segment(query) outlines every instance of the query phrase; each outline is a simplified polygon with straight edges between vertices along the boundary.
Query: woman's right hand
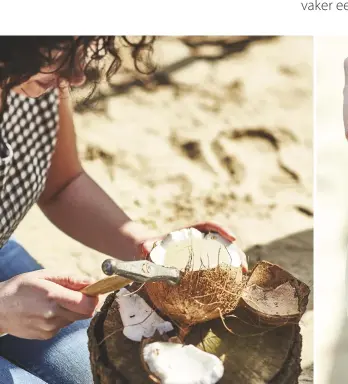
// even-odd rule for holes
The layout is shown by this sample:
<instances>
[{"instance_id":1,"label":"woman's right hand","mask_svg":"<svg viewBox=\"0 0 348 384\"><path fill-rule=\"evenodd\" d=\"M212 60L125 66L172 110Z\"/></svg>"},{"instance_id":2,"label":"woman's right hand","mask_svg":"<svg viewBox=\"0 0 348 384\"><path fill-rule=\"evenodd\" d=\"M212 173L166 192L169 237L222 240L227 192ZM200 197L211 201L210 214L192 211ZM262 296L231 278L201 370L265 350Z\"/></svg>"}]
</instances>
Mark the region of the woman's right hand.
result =
<instances>
[{"instance_id":1,"label":"woman's right hand","mask_svg":"<svg viewBox=\"0 0 348 384\"><path fill-rule=\"evenodd\" d=\"M59 330L77 320L86 319L92 317L98 304L98 298L87 296L78 291L91 283L91 279L67 276L60 276L46 270L40 270L19 275L0 283L0 332L10 334L21 338L45 340L51 338L57 334Z\"/></svg>"}]
</instances>

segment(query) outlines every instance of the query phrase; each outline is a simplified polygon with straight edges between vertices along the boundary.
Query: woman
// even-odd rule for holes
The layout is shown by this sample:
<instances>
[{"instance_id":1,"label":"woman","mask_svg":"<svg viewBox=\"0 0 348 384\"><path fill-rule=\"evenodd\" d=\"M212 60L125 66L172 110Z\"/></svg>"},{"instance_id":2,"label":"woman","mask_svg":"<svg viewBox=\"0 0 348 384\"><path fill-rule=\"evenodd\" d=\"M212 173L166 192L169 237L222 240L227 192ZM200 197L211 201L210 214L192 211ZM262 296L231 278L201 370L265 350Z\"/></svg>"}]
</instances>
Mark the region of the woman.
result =
<instances>
[{"instance_id":1,"label":"woman","mask_svg":"<svg viewBox=\"0 0 348 384\"><path fill-rule=\"evenodd\" d=\"M89 361L86 330L99 300L84 295L78 291L91 282L84 277L64 276L44 269L11 237L14 231L32 205L37 203L49 220L68 235L86 245L107 255L126 260L143 257L151 246L154 235L141 225L132 221L103 191L84 171L77 154L69 90L69 86L82 86L90 69L98 67L105 55L111 57L111 63L106 73L108 80L117 70L121 64L116 37L0 37L0 81L1 103L0 138L0 332L7 334L0 339L0 384L16 383L85 384L92 383ZM125 38L120 39L130 47L136 68L140 71L148 56L152 51L153 39L144 37L134 44ZM204 231L215 230L231 241L232 235L213 223L202 223L195 227Z\"/></svg>"}]
</instances>

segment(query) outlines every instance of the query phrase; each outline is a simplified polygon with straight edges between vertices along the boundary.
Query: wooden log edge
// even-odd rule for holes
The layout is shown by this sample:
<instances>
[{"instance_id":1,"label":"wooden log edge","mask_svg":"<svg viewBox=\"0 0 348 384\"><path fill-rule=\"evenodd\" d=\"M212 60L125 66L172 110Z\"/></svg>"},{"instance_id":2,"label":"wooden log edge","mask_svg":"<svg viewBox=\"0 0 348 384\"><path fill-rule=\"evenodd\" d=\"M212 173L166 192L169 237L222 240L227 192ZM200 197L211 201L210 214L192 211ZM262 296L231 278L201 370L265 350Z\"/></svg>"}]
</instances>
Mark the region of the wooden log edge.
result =
<instances>
[{"instance_id":1,"label":"wooden log edge","mask_svg":"<svg viewBox=\"0 0 348 384\"><path fill-rule=\"evenodd\" d=\"M100 311L92 320L88 332L88 345L90 353L90 361L94 384L134 384L129 382L127 378L122 375L108 358L106 347L106 343L102 342L104 338L104 323L109 309L112 305L116 297L116 293L112 293L107 298ZM299 377L301 373L300 357L302 346L302 338L299 325L295 323L294 328L294 338L287 357L283 365L280 370L271 380L263 384L298 384Z\"/></svg>"}]
</instances>

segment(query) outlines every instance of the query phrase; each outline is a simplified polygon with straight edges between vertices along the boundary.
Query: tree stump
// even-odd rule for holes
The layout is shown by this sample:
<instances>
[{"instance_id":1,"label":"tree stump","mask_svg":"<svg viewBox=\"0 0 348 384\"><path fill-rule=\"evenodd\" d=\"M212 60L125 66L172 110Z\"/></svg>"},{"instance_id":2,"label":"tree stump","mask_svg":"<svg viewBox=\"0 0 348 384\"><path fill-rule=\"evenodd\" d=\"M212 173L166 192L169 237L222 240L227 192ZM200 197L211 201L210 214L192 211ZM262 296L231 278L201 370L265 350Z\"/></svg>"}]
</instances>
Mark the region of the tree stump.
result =
<instances>
[{"instance_id":1,"label":"tree stump","mask_svg":"<svg viewBox=\"0 0 348 384\"><path fill-rule=\"evenodd\" d=\"M269 263L260 262L251 273L237 310L222 319L215 319L193 327L184 340L184 344L192 344L203 350L216 355L224 362L224 374L219 383L224 384L297 384L301 372L300 363L302 340L298 323L306 307L309 293L308 287L280 268ZM122 334L123 328L115 293L108 296L101 310L92 321L88 331L90 356L91 365L95 384L142 384L153 383L141 361L141 344L128 339ZM138 294L151 304L143 289ZM179 333L177 329L168 336L173 336ZM260 295L260 289L265 289L265 295ZM285 292L293 287L291 295ZM250 292L256 292L253 300ZM263 316L265 306L267 314ZM297 301L294 308L294 297Z\"/></svg>"}]
</instances>

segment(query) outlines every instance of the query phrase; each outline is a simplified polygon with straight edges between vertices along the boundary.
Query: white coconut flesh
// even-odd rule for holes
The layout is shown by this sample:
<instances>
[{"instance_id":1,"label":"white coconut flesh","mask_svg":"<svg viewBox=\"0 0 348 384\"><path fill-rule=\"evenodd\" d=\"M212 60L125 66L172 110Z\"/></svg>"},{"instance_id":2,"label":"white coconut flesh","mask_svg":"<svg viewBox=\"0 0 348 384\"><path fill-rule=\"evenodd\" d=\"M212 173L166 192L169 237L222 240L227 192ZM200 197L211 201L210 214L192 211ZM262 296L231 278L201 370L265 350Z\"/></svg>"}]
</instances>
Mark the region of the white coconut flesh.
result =
<instances>
[{"instance_id":1,"label":"white coconut flesh","mask_svg":"<svg viewBox=\"0 0 348 384\"><path fill-rule=\"evenodd\" d=\"M157 243L150 254L151 261L157 264L175 267L181 270L184 270L190 260L190 270L197 270L213 268L221 264L225 264L235 267L240 267L242 258L244 254L235 244L228 241L218 234L212 233L205 234L194 228L190 228L177 231L171 233L161 241Z\"/></svg>"},{"instance_id":2,"label":"white coconut flesh","mask_svg":"<svg viewBox=\"0 0 348 384\"><path fill-rule=\"evenodd\" d=\"M222 377L224 372L224 368L220 359L216 356L203 351L192 345L182 346L184 345L167 342L154 342L145 346L143 350L143 357L150 371L164 384L213 384L218 382Z\"/></svg>"},{"instance_id":3,"label":"white coconut flesh","mask_svg":"<svg viewBox=\"0 0 348 384\"><path fill-rule=\"evenodd\" d=\"M144 338L152 337L157 330L161 334L169 332L173 330L173 327L171 323L162 319L139 295L130 293L127 289L123 288L115 295L119 306L119 310L123 326L123 332L124 336L133 341L139 342Z\"/></svg>"}]
</instances>

